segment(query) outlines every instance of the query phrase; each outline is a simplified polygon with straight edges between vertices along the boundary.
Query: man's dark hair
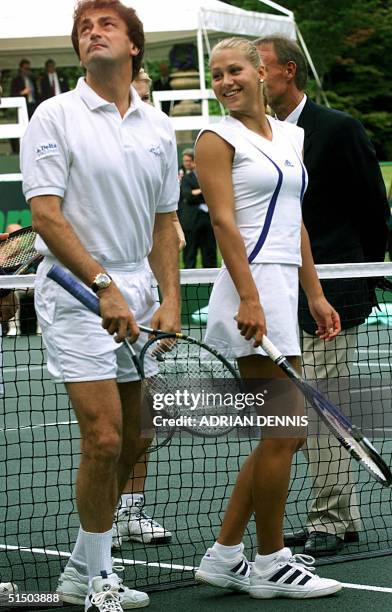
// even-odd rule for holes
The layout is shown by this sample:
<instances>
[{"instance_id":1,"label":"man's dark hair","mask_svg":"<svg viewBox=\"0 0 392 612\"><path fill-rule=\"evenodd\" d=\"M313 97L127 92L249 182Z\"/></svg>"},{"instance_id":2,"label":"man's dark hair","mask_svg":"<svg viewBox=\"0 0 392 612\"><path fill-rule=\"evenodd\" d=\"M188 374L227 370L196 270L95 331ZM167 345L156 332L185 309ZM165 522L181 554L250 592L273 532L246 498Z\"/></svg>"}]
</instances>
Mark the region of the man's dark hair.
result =
<instances>
[{"instance_id":1,"label":"man's dark hair","mask_svg":"<svg viewBox=\"0 0 392 612\"><path fill-rule=\"evenodd\" d=\"M253 41L257 48L263 44L272 44L278 60L279 64L284 65L290 62L294 62L297 68L294 81L298 89L302 91L305 89L307 82L308 74L306 58L298 44L290 39L282 36L268 36Z\"/></svg>"},{"instance_id":2,"label":"man's dark hair","mask_svg":"<svg viewBox=\"0 0 392 612\"><path fill-rule=\"evenodd\" d=\"M26 65L31 65L31 64L30 60L29 60L25 58L24 58L20 60L19 64L19 68L21 68Z\"/></svg>"},{"instance_id":3,"label":"man's dark hair","mask_svg":"<svg viewBox=\"0 0 392 612\"><path fill-rule=\"evenodd\" d=\"M187 156L191 158L194 162L194 149L192 148L187 148L183 150L181 154L183 156L181 157Z\"/></svg>"},{"instance_id":4,"label":"man's dark hair","mask_svg":"<svg viewBox=\"0 0 392 612\"><path fill-rule=\"evenodd\" d=\"M55 61L52 59L48 59L45 61L45 65L44 65L46 69L51 65L55 66Z\"/></svg>"},{"instance_id":5,"label":"man's dark hair","mask_svg":"<svg viewBox=\"0 0 392 612\"><path fill-rule=\"evenodd\" d=\"M74 49L80 59L79 45L78 26L80 21L86 11L98 9L110 9L116 12L119 17L126 23L128 30L128 36L130 40L139 50L139 54L133 57L133 78L137 75L141 67L144 51L145 39L143 25L133 8L124 6L119 0L79 0L75 8L73 17L74 21L71 37Z\"/></svg>"}]
</instances>

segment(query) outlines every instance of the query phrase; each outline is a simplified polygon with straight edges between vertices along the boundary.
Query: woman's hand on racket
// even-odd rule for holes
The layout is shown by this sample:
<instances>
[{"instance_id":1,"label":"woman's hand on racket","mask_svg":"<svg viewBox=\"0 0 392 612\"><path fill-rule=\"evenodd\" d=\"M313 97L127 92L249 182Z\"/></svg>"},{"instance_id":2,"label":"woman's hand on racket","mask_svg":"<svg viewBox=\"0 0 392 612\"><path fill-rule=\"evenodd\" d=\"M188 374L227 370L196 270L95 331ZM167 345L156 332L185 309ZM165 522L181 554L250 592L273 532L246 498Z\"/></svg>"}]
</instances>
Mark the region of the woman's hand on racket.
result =
<instances>
[{"instance_id":1,"label":"woman's hand on racket","mask_svg":"<svg viewBox=\"0 0 392 612\"><path fill-rule=\"evenodd\" d=\"M337 312L326 299L323 295L308 301L309 309L313 318L317 324L317 329L316 333L319 338L326 341L329 341L336 337L341 331L341 326L339 314Z\"/></svg>"},{"instance_id":2,"label":"woman's hand on racket","mask_svg":"<svg viewBox=\"0 0 392 612\"><path fill-rule=\"evenodd\" d=\"M132 343L136 341L140 332L134 317L124 297L116 285L112 282L108 288L98 291L99 302L100 306L100 312L102 319L102 327L106 329L110 335L114 335L114 339L117 343L121 343L127 338Z\"/></svg>"},{"instance_id":3,"label":"woman's hand on racket","mask_svg":"<svg viewBox=\"0 0 392 612\"><path fill-rule=\"evenodd\" d=\"M253 345L255 348L261 346L263 336L267 334L267 330L265 317L263 309L258 299L253 300L245 299L241 299L239 309L235 318L237 322L237 326L242 336L247 340L254 340Z\"/></svg>"}]
</instances>

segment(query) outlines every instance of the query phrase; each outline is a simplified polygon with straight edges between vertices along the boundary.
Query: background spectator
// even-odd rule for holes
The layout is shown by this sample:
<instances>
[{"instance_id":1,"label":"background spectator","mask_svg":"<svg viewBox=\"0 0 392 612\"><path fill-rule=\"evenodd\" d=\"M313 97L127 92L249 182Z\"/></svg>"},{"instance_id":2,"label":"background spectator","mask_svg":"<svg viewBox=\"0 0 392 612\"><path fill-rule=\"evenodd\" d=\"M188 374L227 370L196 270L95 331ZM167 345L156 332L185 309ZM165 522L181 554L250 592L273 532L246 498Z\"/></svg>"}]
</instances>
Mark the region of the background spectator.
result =
<instances>
[{"instance_id":1,"label":"background spectator","mask_svg":"<svg viewBox=\"0 0 392 612\"><path fill-rule=\"evenodd\" d=\"M28 117L30 119L34 112L38 102L37 88L35 80L31 72L31 62L27 59L22 59L19 64L19 69L16 77L13 78L11 84L11 97L17 97L22 96L26 98ZM19 139L11 139L10 141L12 152L18 155L19 151Z\"/></svg>"},{"instance_id":2,"label":"background spectator","mask_svg":"<svg viewBox=\"0 0 392 612\"><path fill-rule=\"evenodd\" d=\"M202 265L206 268L212 268L217 267L217 251L216 242L209 215L208 209L198 183L193 149L185 149L183 152L183 165L186 170L181 182L181 192L179 210L179 216L180 222L184 231L186 244L183 253L184 268L196 268L197 253L200 248L202 259Z\"/></svg>"},{"instance_id":3,"label":"background spectator","mask_svg":"<svg viewBox=\"0 0 392 612\"><path fill-rule=\"evenodd\" d=\"M57 73L55 61L49 58L45 63L45 70L40 81L40 97L41 101L45 100L61 93L69 91L68 80L66 76L63 76Z\"/></svg>"},{"instance_id":4,"label":"background spectator","mask_svg":"<svg viewBox=\"0 0 392 612\"><path fill-rule=\"evenodd\" d=\"M169 67L167 63L162 62L159 66L160 78L153 82L153 91L162 91L171 90L172 88L170 84ZM161 106L162 111L169 115L170 111L171 101L162 101Z\"/></svg>"}]
</instances>

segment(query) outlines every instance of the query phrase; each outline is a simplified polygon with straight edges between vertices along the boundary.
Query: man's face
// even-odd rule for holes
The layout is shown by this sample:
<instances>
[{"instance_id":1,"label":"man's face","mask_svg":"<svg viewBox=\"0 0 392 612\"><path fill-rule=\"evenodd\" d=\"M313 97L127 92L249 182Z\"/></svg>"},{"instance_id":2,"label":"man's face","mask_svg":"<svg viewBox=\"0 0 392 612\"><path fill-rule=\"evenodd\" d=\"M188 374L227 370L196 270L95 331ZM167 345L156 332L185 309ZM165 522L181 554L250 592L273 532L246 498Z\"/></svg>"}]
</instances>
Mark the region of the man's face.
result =
<instances>
[{"instance_id":1,"label":"man's face","mask_svg":"<svg viewBox=\"0 0 392 612\"><path fill-rule=\"evenodd\" d=\"M30 72L31 66L29 62L26 62L21 65L20 69L23 74L28 75Z\"/></svg>"},{"instance_id":2,"label":"man's face","mask_svg":"<svg viewBox=\"0 0 392 612\"><path fill-rule=\"evenodd\" d=\"M54 73L55 71L55 63L53 62L51 62L47 64L47 72L50 73Z\"/></svg>"},{"instance_id":3,"label":"man's face","mask_svg":"<svg viewBox=\"0 0 392 612\"><path fill-rule=\"evenodd\" d=\"M139 51L133 43L129 40L127 25L115 11L111 9L92 9L83 14L78 25L79 49L81 62L87 69L95 63L116 63L124 61L129 61L130 56L138 55Z\"/></svg>"},{"instance_id":4,"label":"man's face","mask_svg":"<svg viewBox=\"0 0 392 612\"><path fill-rule=\"evenodd\" d=\"M184 155L182 159L183 161L183 165L186 171L189 171L194 169L195 167L195 163L191 156L187 155Z\"/></svg>"},{"instance_id":5,"label":"man's face","mask_svg":"<svg viewBox=\"0 0 392 612\"><path fill-rule=\"evenodd\" d=\"M276 102L284 98L288 90L289 85L286 76L286 65L279 64L274 48L272 43L266 43L258 46L257 48L261 61L265 68L264 86L264 90L268 104L274 109Z\"/></svg>"}]
</instances>

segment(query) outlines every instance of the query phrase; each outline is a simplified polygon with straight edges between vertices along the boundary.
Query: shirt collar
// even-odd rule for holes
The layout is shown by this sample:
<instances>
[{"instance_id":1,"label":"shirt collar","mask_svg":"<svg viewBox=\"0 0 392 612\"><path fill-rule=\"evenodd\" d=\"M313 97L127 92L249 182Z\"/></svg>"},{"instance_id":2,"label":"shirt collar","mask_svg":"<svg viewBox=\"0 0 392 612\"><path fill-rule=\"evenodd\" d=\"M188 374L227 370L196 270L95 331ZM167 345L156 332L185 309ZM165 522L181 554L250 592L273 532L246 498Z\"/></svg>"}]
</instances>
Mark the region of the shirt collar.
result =
<instances>
[{"instance_id":1,"label":"shirt collar","mask_svg":"<svg viewBox=\"0 0 392 612\"><path fill-rule=\"evenodd\" d=\"M84 77L80 77L77 83L76 90L81 98L91 110L95 110L99 108L108 107L114 107L115 105L101 97L87 84ZM131 86L131 103L129 108L126 113L127 115L142 108L143 103L135 88Z\"/></svg>"},{"instance_id":2,"label":"shirt collar","mask_svg":"<svg viewBox=\"0 0 392 612\"><path fill-rule=\"evenodd\" d=\"M307 97L305 93L301 101L298 105L288 116L285 120L286 122L291 123L296 125L302 112L307 100Z\"/></svg>"}]
</instances>

